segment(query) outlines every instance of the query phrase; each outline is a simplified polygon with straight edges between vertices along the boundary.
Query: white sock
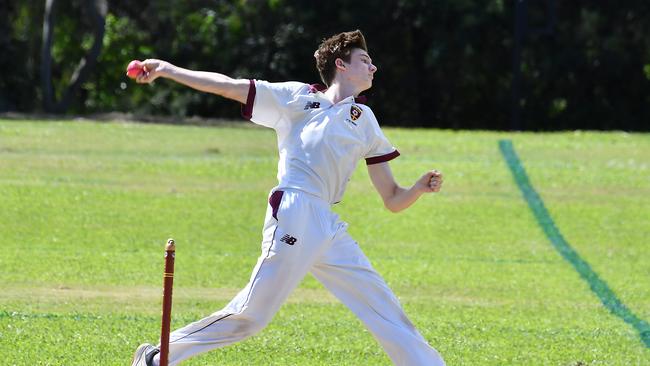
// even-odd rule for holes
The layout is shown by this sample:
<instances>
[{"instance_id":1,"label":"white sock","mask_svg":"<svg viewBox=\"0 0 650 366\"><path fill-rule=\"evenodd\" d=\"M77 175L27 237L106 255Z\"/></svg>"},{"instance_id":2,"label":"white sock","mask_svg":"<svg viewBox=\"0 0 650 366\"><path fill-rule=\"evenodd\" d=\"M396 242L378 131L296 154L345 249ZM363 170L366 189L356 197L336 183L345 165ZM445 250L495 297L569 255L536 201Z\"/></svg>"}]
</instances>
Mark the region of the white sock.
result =
<instances>
[{"instance_id":1,"label":"white sock","mask_svg":"<svg viewBox=\"0 0 650 366\"><path fill-rule=\"evenodd\" d=\"M153 358L152 362L152 366L159 366L160 364L160 353L157 353Z\"/></svg>"}]
</instances>

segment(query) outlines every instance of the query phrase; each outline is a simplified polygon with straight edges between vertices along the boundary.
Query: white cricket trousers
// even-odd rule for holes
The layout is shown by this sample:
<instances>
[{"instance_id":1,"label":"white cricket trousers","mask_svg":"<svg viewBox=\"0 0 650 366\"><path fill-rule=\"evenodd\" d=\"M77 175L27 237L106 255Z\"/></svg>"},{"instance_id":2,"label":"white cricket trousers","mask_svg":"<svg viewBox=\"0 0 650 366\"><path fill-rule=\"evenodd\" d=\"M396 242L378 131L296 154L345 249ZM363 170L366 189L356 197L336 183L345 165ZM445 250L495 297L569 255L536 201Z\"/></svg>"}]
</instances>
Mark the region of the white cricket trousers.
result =
<instances>
[{"instance_id":1,"label":"white cricket trousers","mask_svg":"<svg viewBox=\"0 0 650 366\"><path fill-rule=\"evenodd\" d=\"M416 366L429 366L444 365L442 358L425 340L406 316L397 299L384 281L374 269L357 244L347 232L347 224L339 220L338 215L332 212L327 202L301 191L286 190L273 192L270 197L263 231L262 252L246 287L237 294L232 301L221 310L205 318L172 332L170 336L169 364L174 365L192 356L231 344L256 334L266 326L293 290L309 272L353 312L365 325L378 341L395 365Z\"/></svg>"}]
</instances>

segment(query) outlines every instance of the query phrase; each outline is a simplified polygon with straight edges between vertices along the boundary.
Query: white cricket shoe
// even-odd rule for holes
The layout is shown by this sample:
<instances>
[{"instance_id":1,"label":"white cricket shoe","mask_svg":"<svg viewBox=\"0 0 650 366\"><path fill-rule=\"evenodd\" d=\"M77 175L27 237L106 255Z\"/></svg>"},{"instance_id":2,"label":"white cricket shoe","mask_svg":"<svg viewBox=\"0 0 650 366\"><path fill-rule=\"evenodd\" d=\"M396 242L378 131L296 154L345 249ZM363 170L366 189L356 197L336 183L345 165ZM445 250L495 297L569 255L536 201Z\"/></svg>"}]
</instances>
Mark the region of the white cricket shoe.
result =
<instances>
[{"instance_id":1,"label":"white cricket shoe","mask_svg":"<svg viewBox=\"0 0 650 366\"><path fill-rule=\"evenodd\" d=\"M141 345L136 349L131 366L153 366L153 360L154 356L160 352L159 349L150 344L146 343Z\"/></svg>"}]
</instances>

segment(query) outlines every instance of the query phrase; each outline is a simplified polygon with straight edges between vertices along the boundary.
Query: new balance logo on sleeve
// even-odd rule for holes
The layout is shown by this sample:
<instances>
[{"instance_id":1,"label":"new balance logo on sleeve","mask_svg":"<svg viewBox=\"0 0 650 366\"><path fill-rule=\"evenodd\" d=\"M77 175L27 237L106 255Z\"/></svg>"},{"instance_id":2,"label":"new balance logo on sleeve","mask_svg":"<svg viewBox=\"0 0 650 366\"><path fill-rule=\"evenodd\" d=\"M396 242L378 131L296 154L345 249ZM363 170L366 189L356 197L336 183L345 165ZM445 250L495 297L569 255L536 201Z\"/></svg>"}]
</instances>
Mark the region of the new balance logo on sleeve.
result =
<instances>
[{"instance_id":1,"label":"new balance logo on sleeve","mask_svg":"<svg viewBox=\"0 0 650 366\"><path fill-rule=\"evenodd\" d=\"M289 235L290 234L286 234L279 240L289 245L294 245L297 241L297 239L296 238Z\"/></svg>"}]
</instances>

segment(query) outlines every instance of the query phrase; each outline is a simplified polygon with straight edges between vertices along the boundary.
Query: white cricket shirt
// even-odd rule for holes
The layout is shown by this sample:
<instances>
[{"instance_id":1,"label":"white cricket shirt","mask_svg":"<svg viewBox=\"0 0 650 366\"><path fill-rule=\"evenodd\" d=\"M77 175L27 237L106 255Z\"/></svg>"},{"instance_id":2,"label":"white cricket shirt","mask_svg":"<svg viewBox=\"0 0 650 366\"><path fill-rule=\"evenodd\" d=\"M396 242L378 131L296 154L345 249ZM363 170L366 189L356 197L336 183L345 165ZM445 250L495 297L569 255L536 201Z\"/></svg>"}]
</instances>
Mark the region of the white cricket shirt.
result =
<instances>
[{"instance_id":1,"label":"white cricket shirt","mask_svg":"<svg viewBox=\"0 0 650 366\"><path fill-rule=\"evenodd\" d=\"M368 165L393 160L399 153L389 142L383 134L373 113L369 107L359 103L351 96L335 104L331 103L317 87L297 82L273 83L251 79L247 102L242 108L242 115L254 123L274 129L277 134L279 153L277 189L297 189L319 197L332 204L340 201L359 160L365 158Z\"/></svg>"}]
</instances>

